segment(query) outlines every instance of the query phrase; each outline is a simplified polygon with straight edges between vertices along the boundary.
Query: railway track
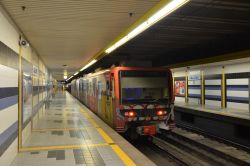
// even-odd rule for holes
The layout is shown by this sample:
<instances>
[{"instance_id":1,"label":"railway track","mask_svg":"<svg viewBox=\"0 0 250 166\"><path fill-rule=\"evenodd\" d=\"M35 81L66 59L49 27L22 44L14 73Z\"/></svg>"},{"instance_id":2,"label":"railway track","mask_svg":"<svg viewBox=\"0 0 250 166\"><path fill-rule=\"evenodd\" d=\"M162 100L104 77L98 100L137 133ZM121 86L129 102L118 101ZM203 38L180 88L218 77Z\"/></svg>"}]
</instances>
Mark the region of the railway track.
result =
<instances>
[{"instance_id":1,"label":"railway track","mask_svg":"<svg viewBox=\"0 0 250 166\"><path fill-rule=\"evenodd\" d=\"M205 166L210 165L200 159L195 157L191 154L179 148L172 144L165 141L164 140L157 137L152 137L152 142L161 149L163 150L168 157L173 159L177 164L177 165L186 166Z\"/></svg>"},{"instance_id":2,"label":"railway track","mask_svg":"<svg viewBox=\"0 0 250 166\"><path fill-rule=\"evenodd\" d=\"M176 162L176 160L167 154L164 150L160 148L151 141L147 139L140 139L138 140L132 140L134 141L129 140L134 146L146 156L157 165L177 166L181 165L180 164Z\"/></svg>"},{"instance_id":3,"label":"railway track","mask_svg":"<svg viewBox=\"0 0 250 166\"><path fill-rule=\"evenodd\" d=\"M250 166L250 153L247 151L245 151L240 148L234 147L223 142L222 140L218 141L190 131L179 128L176 128L173 132L169 133L164 133L157 136L153 136L147 139L140 140L133 144L143 153L147 156L154 162L158 165L179 166L235 166Z\"/></svg>"},{"instance_id":4,"label":"railway track","mask_svg":"<svg viewBox=\"0 0 250 166\"><path fill-rule=\"evenodd\" d=\"M240 144L224 138L220 137L217 136L200 129L192 126L180 123L178 123L177 126L179 128L189 131L196 133L200 135L202 135L218 141L221 142L222 142L229 145L237 148L248 152L250 153L250 147L243 145Z\"/></svg>"},{"instance_id":5,"label":"railway track","mask_svg":"<svg viewBox=\"0 0 250 166\"><path fill-rule=\"evenodd\" d=\"M152 142L164 150L171 155L176 157L178 161L183 161L182 165L222 165L235 166L239 165L242 166L246 165L250 166L250 154L246 151L244 151L215 140L212 140L201 135L188 131L178 128L177 128L170 134L163 134L158 137L152 137Z\"/></svg>"}]
</instances>

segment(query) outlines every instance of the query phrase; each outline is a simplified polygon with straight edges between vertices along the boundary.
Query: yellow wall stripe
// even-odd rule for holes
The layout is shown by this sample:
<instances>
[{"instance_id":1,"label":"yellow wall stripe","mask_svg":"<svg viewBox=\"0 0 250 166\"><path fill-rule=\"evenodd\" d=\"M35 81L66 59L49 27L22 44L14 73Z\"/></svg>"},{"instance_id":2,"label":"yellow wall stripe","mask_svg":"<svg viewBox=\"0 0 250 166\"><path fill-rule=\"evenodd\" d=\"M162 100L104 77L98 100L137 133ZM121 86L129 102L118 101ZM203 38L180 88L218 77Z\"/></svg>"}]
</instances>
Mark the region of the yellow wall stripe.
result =
<instances>
[{"instance_id":1,"label":"yellow wall stripe","mask_svg":"<svg viewBox=\"0 0 250 166\"><path fill-rule=\"evenodd\" d=\"M19 90L18 97L18 152L22 146L22 78L23 80L22 75L22 48L23 47L19 46L19 66L18 83Z\"/></svg>"}]
</instances>

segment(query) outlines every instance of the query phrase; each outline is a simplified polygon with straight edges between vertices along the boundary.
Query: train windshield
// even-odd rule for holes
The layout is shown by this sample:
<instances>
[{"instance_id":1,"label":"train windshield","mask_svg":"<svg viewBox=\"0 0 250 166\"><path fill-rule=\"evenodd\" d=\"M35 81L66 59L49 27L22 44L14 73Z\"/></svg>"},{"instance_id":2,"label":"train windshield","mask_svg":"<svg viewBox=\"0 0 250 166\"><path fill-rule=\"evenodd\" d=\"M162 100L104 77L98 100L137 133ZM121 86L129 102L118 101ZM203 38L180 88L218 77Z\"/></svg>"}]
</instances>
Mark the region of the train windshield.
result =
<instances>
[{"instance_id":1,"label":"train windshield","mask_svg":"<svg viewBox=\"0 0 250 166\"><path fill-rule=\"evenodd\" d=\"M163 71L121 71L120 75L121 89L121 100L122 104L126 104L145 103L152 103L167 104L169 99L169 91L168 84L169 86L168 77L168 73Z\"/></svg>"}]
</instances>

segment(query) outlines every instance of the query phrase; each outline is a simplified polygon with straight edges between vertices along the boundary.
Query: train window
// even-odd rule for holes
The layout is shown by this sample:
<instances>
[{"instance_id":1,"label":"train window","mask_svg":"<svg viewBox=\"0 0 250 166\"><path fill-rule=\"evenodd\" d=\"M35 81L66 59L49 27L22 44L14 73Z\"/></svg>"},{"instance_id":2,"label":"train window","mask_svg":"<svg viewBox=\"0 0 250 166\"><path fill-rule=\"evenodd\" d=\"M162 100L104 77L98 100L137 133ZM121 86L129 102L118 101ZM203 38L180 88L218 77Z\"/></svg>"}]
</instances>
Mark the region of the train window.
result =
<instances>
[{"instance_id":1,"label":"train window","mask_svg":"<svg viewBox=\"0 0 250 166\"><path fill-rule=\"evenodd\" d=\"M111 79L110 84L110 91L114 90L113 89L112 84L113 81Z\"/></svg>"},{"instance_id":2,"label":"train window","mask_svg":"<svg viewBox=\"0 0 250 166\"><path fill-rule=\"evenodd\" d=\"M109 90L110 89L109 85L110 87L109 81L106 81L106 89Z\"/></svg>"},{"instance_id":3,"label":"train window","mask_svg":"<svg viewBox=\"0 0 250 166\"><path fill-rule=\"evenodd\" d=\"M115 96L114 89L114 79L112 79L111 82L111 88L110 86L112 93L112 98L116 97Z\"/></svg>"},{"instance_id":4,"label":"train window","mask_svg":"<svg viewBox=\"0 0 250 166\"><path fill-rule=\"evenodd\" d=\"M136 103L140 102L145 103L168 103L169 101L169 92L168 88L169 82L168 78L164 72L162 74L161 72L155 73L148 73L144 72L132 73L133 75L128 71L127 70L126 75L121 75L121 97L122 103Z\"/></svg>"}]
</instances>

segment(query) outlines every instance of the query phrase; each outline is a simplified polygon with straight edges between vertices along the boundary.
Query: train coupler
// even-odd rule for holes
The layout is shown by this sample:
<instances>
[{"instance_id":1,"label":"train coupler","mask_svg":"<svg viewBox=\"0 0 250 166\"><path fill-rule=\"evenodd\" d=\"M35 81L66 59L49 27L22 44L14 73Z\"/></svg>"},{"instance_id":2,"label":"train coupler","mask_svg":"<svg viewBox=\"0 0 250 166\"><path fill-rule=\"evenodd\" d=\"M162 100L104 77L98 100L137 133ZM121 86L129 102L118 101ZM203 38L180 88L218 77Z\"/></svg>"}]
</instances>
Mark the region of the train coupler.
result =
<instances>
[{"instance_id":1,"label":"train coupler","mask_svg":"<svg viewBox=\"0 0 250 166\"><path fill-rule=\"evenodd\" d=\"M136 128L137 133L140 135L149 136L156 135L157 133L157 127L154 125L151 125L147 126L140 126Z\"/></svg>"}]
</instances>

